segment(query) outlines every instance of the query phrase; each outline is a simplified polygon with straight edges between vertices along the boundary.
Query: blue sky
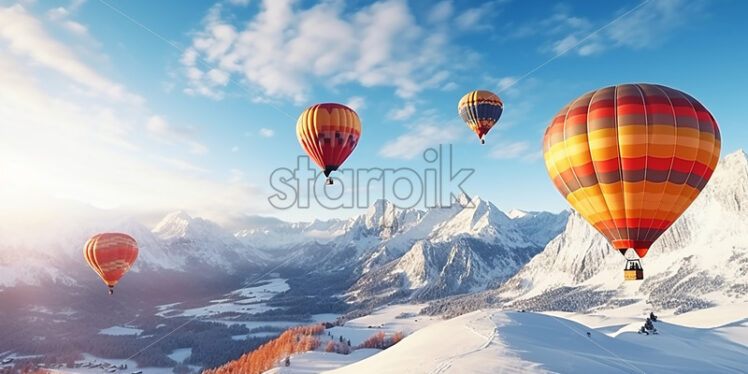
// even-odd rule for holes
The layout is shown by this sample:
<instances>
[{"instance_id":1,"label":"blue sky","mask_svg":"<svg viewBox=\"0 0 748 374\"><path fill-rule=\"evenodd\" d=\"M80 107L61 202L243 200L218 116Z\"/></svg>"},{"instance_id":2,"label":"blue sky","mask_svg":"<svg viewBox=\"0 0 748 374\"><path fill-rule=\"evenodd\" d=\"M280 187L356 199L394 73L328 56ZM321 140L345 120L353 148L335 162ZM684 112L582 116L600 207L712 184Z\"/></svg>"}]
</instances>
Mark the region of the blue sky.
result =
<instances>
[{"instance_id":1,"label":"blue sky","mask_svg":"<svg viewBox=\"0 0 748 374\"><path fill-rule=\"evenodd\" d=\"M293 168L302 151L295 137L295 120L305 107L321 101L351 104L362 118L363 134L358 147L345 164L351 168L426 168L422 151L440 144L452 144L455 168L475 168L475 172L463 186L467 193L489 199L503 209L560 210L568 206L550 183L542 162L540 142L549 119L567 102L586 92L607 85L630 82L654 82L686 91L700 100L715 116L723 131L723 154L748 146L748 131L744 125L748 58L748 26L744 21L748 5L741 1L687 1L683 0L546 2L544 7L521 1L339 1L235 0L218 2L75 0L68 2L36 1L0 2L0 159L4 159L2 201L18 203L47 196L140 214L158 214L177 209L223 222L235 222L247 214L272 215L291 220L350 216L358 210L321 208L277 210L269 205L269 176L275 168ZM496 91L505 102L504 115L483 146L458 117L455 105L462 95L477 88Z\"/></svg>"}]
</instances>

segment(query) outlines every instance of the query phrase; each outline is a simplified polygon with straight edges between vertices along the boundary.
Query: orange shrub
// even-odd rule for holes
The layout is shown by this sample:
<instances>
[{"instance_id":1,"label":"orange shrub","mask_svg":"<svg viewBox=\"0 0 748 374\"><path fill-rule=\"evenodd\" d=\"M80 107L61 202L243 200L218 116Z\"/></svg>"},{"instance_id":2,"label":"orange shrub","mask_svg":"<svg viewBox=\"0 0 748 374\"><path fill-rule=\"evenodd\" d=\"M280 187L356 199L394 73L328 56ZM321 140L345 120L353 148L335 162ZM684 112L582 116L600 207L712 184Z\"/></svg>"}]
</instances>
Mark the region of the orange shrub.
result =
<instances>
[{"instance_id":1,"label":"orange shrub","mask_svg":"<svg viewBox=\"0 0 748 374\"><path fill-rule=\"evenodd\" d=\"M320 344L320 339L313 335L320 335L324 330L324 326L319 325L302 326L291 328L283 332L279 337L268 342L253 351L243 355L239 359L227 363L217 368L213 369L204 370L203 374L232 374L236 373L249 374L259 374L274 367L276 363L295 353L305 352L318 348Z\"/></svg>"}]
</instances>

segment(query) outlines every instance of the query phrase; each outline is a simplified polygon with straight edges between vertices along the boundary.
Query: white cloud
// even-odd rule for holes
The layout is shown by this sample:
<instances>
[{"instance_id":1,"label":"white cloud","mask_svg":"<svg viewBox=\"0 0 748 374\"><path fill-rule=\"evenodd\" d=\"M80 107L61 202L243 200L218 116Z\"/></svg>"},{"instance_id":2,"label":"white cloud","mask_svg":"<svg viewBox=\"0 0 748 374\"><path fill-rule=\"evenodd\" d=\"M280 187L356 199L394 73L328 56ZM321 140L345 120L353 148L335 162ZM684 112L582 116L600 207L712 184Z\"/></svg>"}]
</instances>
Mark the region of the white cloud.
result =
<instances>
[{"instance_id":1,"label":"white cloud","mask_svg":"<svg viewBox=\"0 0 748 374\"><path fill-rule=\"evenodd\" d=\"M79 36L88 36L88 28L83 25L77 22L69 20L62 22L63 27L70 32Z\"/></svg>"},{"instance_id":2,"label":"white cloud","mask_svg":"<svg viewBox=\"0 0 748 374\"><path fill-rule=\"evenodd\" d=\"M259 134L263 137L268 138L273 137L275 133L274 130L266 128L262 128L259 130Z\"/></svg>"},{"instance_id":3,"label":"white cloud","mask_svg":"<svg viewBox=\"0 0 748 374\"><path fill-rule=\"evenodd\" d=\"M447 20L451 17L454 12L454 9L451 0L445 0L436 4L431 10L428 17L429 21L433 23L443 22Z\"/></svg>"},{"instance_id":4,"label":"white cloud","mask_svg":"<svg viewBox=\"0 0 748 374\"><path fill-rule=\"evenodd\" d=\"M455 18L455 23L458 29L475 31L480 30L489 30L493 28L491 23L487 19L489 15L494 15L497 11L497 4L501 1L488 1L483 3L478 7L466 9Z\"/></svg>"},{"instance_id":5,"label":"white cloud","mask_svg":"<svg viewBox=\"0 0 748 374\"><path fill-rule=\"evenodd\" d=\"M116 100L124 100L134 103L141 104L144 100L139 96L128 92L124 87L105 78L78 59L70 49L48 35L40 22L19 5L4 8L0 7L0 42L7 43L8 50L14 54L28 58L35 63L55 71L84 86L88 89Z\"/></svg>"},{"instance_id":6,"label":"white cloud","mask_svg":"<svg viewBox=\"0 0 748 374\"><path fill-rule=\"evenodd\" d=\"M503 92L510 89L514 87L517 82L517 78L515 77L507 76L509 77L503 77L499 79L497 86L497 90L501 92Z\"/></svg>"},{"instance_id":7,"label":"white cloud","mask_svg":"<svg viewBox=\"0 0 748 374\"><path fill-rule=\"evenodd\" d=\"M337 0L324 2L302 10L291 0L265 0L260 7L260 12L238 29L233 24L233 16L222 17L220 5L214 6L205 18L203 29L196 33L191 46L184 53L181 59L188 82L186 93L220 99L224 81L209 80L197 60L202 59L216 68L247 82L262 95L273 98L289 98L300 104L310 96L312 87L316 82L332 86L353 82L365 87L392 86L399 97L408 98L427 88L440 87L448 74L449 59L460 54L445 54L444 50L456 48L450 45L449 30L427 30L418 24L406 2L398 0L382 0L352 13L344 13L345 5ZM434 17L442 17L447 13L445 4Z\"/></svg>"},{"instance_id":8,"label":"white cloud","mask_svg":"<svg viewBox=\"0 0 748 374\"><path fill-rule=\"evenodd\" d=\"M502 159L506 160L511 159L519 159L523 161L530 162L535 161L542 158L542 151L539 145L535 147L531 147L529 143L522 141L516 141L518 142L500 143L493 147L488 156L495 159Z\"/></svg>"},{"instance_id":9,"label":"white cloud","mask_svg":"<svg viewBox=\"0 0 748 374\"><path fill-rule=\"evenodd\" d=\"M202 144L194 140L193 137L195 130L190 127L177 127L170 125L164 117L157 115L149 117L146 123L146 129L150 134L167 143L187 146L190 153L197 154L204 154L208 152L208 148Z\"/></svg>"},{"instance_id":10,"label":"white cloud","mask_svg":"<svg viewBox=\"0 0 748 374\"><path fill-rule=\"evenodd\" d=\"M358 96L354 96L350 98L349 98L346 104L347 106L351 108L355 111L358 112L358 111L363 109L366 107L366 103L364 97Z\"/></svg>"},{"instance_id":11,"label":"white cloud","mask_svg":"<svg viewBox=\"0 0 748 374\"><path fill-rule=\"evenodd\" d=\"M457 26L463 29L467 29L476 28L481 26L481 22L482 12L480 8L472 8L467 10L462 13L456 18L456 22Z\"/></svg>"},{"instance_id":12,"label":"white cloud","mask_svg":"<svg viewBox=\"0 0 748 374\"><path fill-rule=\"evenodd\" d=\"M228 3L239 6L246 6L249 4L250 0L228 0Z\"/></svg>"},{"instance_id":13,"label":"white cloud","mask_svg":"<svg viewBox=\"0 0 748 374\"><path fill-rule=\"evenodd\" d=\"M626 47L636 49L658 46L668 38L678 28L688 24L689 20L698 15L703 7L703 1L667 0L652 0L612 23L606 24L601 22L610 22L614 20L613 15L607 20L595 22L585 18L570 15L573 11L564 6L556 6L553 15L537 23L521 28L523 31L514 36L526 36L541 32L553 36L550 46L546 48L556 54L563 54L570 50L581 56L587 56L601 53L606 50L617 47ZM617 14L623 14L630 9L623 9ZM593 34L598 29L604 26L604 28ZM560 39L557 35L563 35Z\"/></svg>"},{"instance_id":14,"label":"white cloud","mask_svg":"<svg viewBox=\"0 0 748 374\"><path fill-rule=\"evenodd\" d=\"M460 129L451 126L421 125L410 130L406 133L387 143L380 149L379 155L383 157L389 158L412 159L420 155L428 148L440 144L446 144L455 140L460 133Z\"/></svg>"},{"instance_id":15,"label":"white cloud","mask_svg":"<svg viewBox=\"0 0 748 374\"><path fill-rule=\"evenodd\" d=\"M455 82L448 82L448 83L444 85L441 89L441 90L446 91L450 91L455 89L459 87L458 86Z\"/></svg>"},{"instance_id":16,"label":"white cloud","mask_svg":"<svg viewBox=\"0 0 748 374\"><path fill-rule=\"evenodd\" d=\"M415 105L413 103L407 102L404 107L392 110L388 113L388 117L392 119L399 120L405 120L411 117L415 113L416 109Z\"/></svg>"}]
</instances>

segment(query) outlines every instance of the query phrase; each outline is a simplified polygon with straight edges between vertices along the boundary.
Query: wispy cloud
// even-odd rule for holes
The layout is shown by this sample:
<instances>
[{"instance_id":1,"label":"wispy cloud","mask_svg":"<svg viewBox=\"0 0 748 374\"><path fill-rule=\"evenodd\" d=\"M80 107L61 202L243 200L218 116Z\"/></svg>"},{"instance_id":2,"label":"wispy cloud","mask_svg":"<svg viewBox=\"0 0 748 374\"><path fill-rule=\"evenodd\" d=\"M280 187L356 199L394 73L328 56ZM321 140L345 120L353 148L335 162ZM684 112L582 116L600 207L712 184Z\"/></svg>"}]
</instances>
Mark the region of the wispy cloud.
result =
<instances>
[{"instance_id":1,"label":"wispy cloud","mask_svg":"<svg viewBox=\"0 0 748 374\"><path fill-rule=\"evenodd\" d=\"M314 83L321 82L333 86L353 82L365 87L386 86L394 88L396 95L407 99L427 88L440 88L450 74L449 60L459 54L445 54L444 50L453 50L459 47L450 45L450 32L449 28L429 29L420 25L406 2L397 0L379 1L349 14L342 2L334 1L324 2L303 10L291 0L266 0L261 3L260 12L238 29L234 24L234 15L224 17L221 4L212 7L205 19L203 29L196 33L191 45L184 53L181 59L188 82L186 93L220 99L226 82L226 74L250 83L262 95L275 98L288 98L302 104L309 97ZM451 3L445 2L436 5L429 16L435 22L451 13ZM205 68L199 60L207 61L213 67ZM210 68L219 71L210 76Z\"/></svg>"},{"instance_id":2,"label":"wispy cloud","mask_svg":"<svg viewBox=\"0 0 748 374\"><path fill-rule=\"evenodd\" d=\"M669 38L678 29L700 14L704 1L668 0L650 0L629 13L625 13L628 9L623 9L618 12L620 18L614 18L602 21L610 23L604 23L573 15L571 9L566 6L556 6L553 14L546 19L524 26L515 36L526 36L537 33L543 33L549 36L551 40L543 49L559 54L572 50L579 56L587 56L601 53L612 48L625 47L636 49L652 47L656 47Z\"/></svg>"},{"instance_id":3,"label":"wispy cloud","mask_svg":"<svg viewBox=\"0 0 748 374\"><path fill-rule=\"evenodd\" d=\"M531 146L528 142L522 141L518 141L516 142L500 143L493 147L489 155L489 157L496 159L508 160L511 159L519 159L523 161L530 162L537 160L543 156L539 146Z\"/></svg>"},{"instance_id":4,"label":"wispy cloud","mask_svg":"<svg viewBox=\"0 0 748 374\"><path fill-rule=\"evenodd\" d=\"M358 112L366 107L366 102L363 96L354 96L350 98L349 98L346 104L349 107Z\"/></svg>"},{"instance_id":5,"label":"wispy cloud","mask_svg":"<svg viewBox=\"0 0 748 374\"><path fill-rule=\"evenodd\" d=\"M267 128L261 128L259 131L260 136L267 138L273 137L275 135L275 131L271 129Z\"/></svg>"},{"instance_id":6,"label":"wispy cloud","mask_svg":"<svg viewBox=\"0 0 748 374\"><path fill-rule=\"evenodd\" d=\"M4 42L11 53L28 59L51 70L61 74L99 95L103 95L112 99L138 104L142 104L144 100L139 96L127 91L122 85L115 83L104 77L82 62L77 58L70 48L51 37L44 29L41 22L29 13L20 4L4 8L0 7L0 43Z\"/></svg>"},{"instance_id":7,"label":"wispy cloud","mask_svg":"<svg viewBox=\"0 0 748 374\"><path fill-rule=\"evenodd\" d=\"M414 104L408 101L402 108L397 108L392 110L388 113L388 117L395 120L406 120L412 116L416 112L416 108Z\"/></svg>"},{"instance_id":8,"label":"wispy cloud","mask_svg":"<svg viewBox=\"0 0 748 374\"><path fill-rule=\"evenodd\" d=\"M191 127L180 127L169 124L165 118L158 115L149 117L146 123L146 128L150 134L165 142L173 144L180 144L188 147L190 153L197 154L204 154L208 152L208 148L202 144L193 139L195 129Z\"/></svg>"},{"instance_id":9,"label":"wispy cloud","mask_svg":"<svg viewBox=\"0 0 748 374\"><path fill-rule=\"evenodd\" d=\"M419 125L393 140L386 143L379 151L379 155L383 157L389 158L412 159L422 154L427 148L441 144L447 144L457 139L460 129L453 126Z\"/></svg>"},{"instance_id":10,"label":"wispy cloud","mask_svg":"<svg viewBox=\"0 0 748 374\"><path fill-rule=\"evenodd\" d=\"M454 7L451 0L445 0L438 3L429 11L428 20L433 23L437 23L442 22L449 20L454 13Z\"/></svg>"}]
</instances>

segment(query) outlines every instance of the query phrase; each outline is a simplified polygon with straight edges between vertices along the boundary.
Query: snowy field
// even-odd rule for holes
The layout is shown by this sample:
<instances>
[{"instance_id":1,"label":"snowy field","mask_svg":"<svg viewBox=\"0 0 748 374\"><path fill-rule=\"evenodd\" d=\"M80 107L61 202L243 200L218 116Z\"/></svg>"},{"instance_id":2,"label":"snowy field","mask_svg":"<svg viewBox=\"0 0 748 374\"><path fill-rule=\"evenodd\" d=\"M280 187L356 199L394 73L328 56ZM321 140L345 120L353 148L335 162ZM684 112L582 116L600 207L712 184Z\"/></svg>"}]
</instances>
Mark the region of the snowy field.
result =
<instances>
[{"instance_id":1,"label":"snowy field","mask_svg":"<svg viewBox=\"0 0 748 374\"><path fill-rule=\"evenodd\" d=\"M649 314L630 306L600 314L540 313L494 310L477 311L449 320L441 320L435 317L411 316L407 318L394 318L409 313L417 313L421 306L409 305L388 307L330 330L358 340L379 329L368 326L380 326L386 332L403 331L407 334L403 341L385 351L369 350L347 356L321 352L310 352L292 357L291 366L273 369L269 373L295 374L324 372L333 374L404 373L413 374L468 373L748 373L748 303L715 307L678 315L661 315L655 325L659 335L641 335L636 332Z\"/></svg>"},{"instance_id":2,"label":"snowy field","mask_svg":"<svg viewBox=\"0 0 748 374\"><path fill-rule=\"evenodd\" d=\"M141 371L145 374L173 374L173 368L165 368L147 367L141 368L137 366L136 362L132 360L110 359L106 359L86 353L84 353L84 359L82 360L76 361L77 364L97 366L101 364L106 364L118 366L123 364L127 365L127 370L116 370L116 373L127 374L137 371ZM70 373L85 374L97 374L108 373L106 369L101 367L79 367L81 368L59 369L50 369L50 373L62 373L66 374ZM196 370L200 368L190 366Z\"/></svg>"},{"instance_id":3,"label":"snowy field","mask_svg":"<svg viewBox=\"0 0 748 374\"><path fill-rule=\"evenodd\" d=\"M208 305L200 307L182 310L176 309L180 303L167 304L158 306L156 315L162 317L208 317L224 313L256 314L275 309L268 306L265 302L280 293L287 291L290 288L285 279L277 278L272 278L260 285L238 289L227 294L222 298L211 300Z\"/></svg>"},{"instance_id":4,"label":"snowy field","mask_svg":"<svg viewBox=\"0 0 748 374\"><path fill-rule=\"evenodd\" d=\"M99 330L99 334L103 335L120 336L140 335L144 330L131 327L123 326L113 326L108 328Z\"/></svg>"},{"instance_id":5,"label":"snowy field","mask_svg":"<svg viewBox=\"0 0 748 374\"><path fill-rule=\"evenodd\" d=\"M192 353L192 348L180 348L171 352L168 356L171 359L178 363L182 363L190 357Z\"/></svg>"}]
</instances>

